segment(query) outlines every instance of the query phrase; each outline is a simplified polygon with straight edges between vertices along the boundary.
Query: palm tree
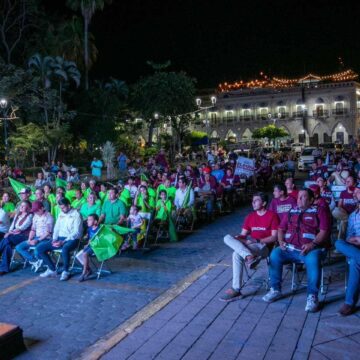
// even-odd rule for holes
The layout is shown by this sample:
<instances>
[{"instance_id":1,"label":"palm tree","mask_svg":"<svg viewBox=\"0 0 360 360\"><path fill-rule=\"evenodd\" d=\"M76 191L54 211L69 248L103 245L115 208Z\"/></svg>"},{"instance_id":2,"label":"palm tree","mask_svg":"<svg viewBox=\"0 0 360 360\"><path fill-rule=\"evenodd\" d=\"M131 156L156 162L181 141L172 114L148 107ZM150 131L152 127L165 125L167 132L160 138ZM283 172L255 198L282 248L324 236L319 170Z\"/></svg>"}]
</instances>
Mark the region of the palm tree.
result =
<instances>
[{"instance_id":1,"label":"palm tree","mask_svg":"<svg viewBox=\"0 0 360 360\"><path fill-rule=\"evenodd\" d=\"M53 77L58 79L59 85L59 94L60 108L62 108L62 94L64 89L64 85L65 85L71 81L75 83L76 87L79 87L80 83L81 75L79 71L75 62L66 60L62 57L56 56L54 60L53 71Z\"/></svg>"},{"instance_id":2,"label":"palm tree","mask_svg":"<svg viewBox=\"0 0 360 360\"><path fill-rule=\"evenodd\" d=\"M83 51L84 47L84 36L83 25L81 20L78 16L73 16L71 20L64 22L59 29L58 33L59 33L57 41L59 47L58 47L57 51L66 59L74 61L77 65L79 69L85 70L84 67ZM96 61L98 53L98 49L96 48L94 35L90 31L88 34L88 47L89 63L88 62L89 70Z\"/></svg>"},{"instance_id":3,"label":"palm tree","mask_svg":"<svg viewBox=\"0 0 360 360\"><path fill-rule=\"evenodd\" d=\"M84 54L85 76L85 89L88 90L89 86L89 82L88 75L90 62L89 59L89 26L91 22L93 16L97 10L103 10L105 3L111 3L113 0L67 0L67 4L72 10L76 11L80 10L84 20Z\"/></svg>"},{"instance_id":4,"label":"palm tree","mask_svg":"<svg viewBox=\"0 0 360 360\"><path fill-rule=\"evenodd\" d=\"M41 94L43 103L42 106L44 110L44 116L46 127L47 128L49 127L48 104L48 94L51 87L51 80L53 73L53 69L55 62L54 58L50 56L43 57L37 53L30 57L28 61L28 67L34 71L38 75L41 86Z\"/></svg>"}]
</instances>

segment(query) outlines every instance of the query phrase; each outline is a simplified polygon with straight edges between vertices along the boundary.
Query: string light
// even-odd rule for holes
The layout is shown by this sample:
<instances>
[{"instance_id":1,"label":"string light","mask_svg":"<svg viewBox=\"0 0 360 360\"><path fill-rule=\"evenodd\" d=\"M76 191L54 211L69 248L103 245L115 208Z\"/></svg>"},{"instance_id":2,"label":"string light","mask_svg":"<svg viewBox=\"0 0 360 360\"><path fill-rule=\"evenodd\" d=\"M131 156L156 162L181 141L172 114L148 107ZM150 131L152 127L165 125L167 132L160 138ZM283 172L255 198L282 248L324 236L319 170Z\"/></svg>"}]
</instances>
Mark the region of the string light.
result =
<instances>
[{"instance_id":1,"label":"string light","mask_svg":"<svg viewBox=\"0 0 360 360\"><path fill-rule=\"evenodd\" d=\"M248 88L287 88L297 86L299 83L307 81L326 81L333 82L348 81L357 79L359 75L350 69L338 73L321 76L310 74L304 77L300 78L292 78L294 79L271 77L267 76L263 71L259 72L262 79L257 79L244 82L243 80L230 83L225 82L219 85L220 92Z\"/></svg>"}]
</instances>

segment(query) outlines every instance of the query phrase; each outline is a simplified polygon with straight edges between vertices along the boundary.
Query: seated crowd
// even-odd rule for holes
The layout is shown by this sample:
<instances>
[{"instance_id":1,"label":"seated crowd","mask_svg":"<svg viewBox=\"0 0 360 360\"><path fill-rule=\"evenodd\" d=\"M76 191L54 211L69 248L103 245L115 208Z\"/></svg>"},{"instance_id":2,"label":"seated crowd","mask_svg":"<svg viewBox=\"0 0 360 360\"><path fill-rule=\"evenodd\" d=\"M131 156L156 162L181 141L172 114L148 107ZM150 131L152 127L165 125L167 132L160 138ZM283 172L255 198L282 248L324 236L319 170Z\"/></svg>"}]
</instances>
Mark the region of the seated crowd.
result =
<instances>
[{"instance_id":1,"label":"seated crowd","mask_svg":"<svg viewBox=\"0 0 360 360\"><path fill-rule=\"evenodd\" d=\"M331 248L336 247L337 251L346 256L346 261L349 268L345 301L339 310L339 315L346 316L351 314L355 311L360 289L360 180L358 175L360 167L360 155L354 152L351 156L342 156L337 159L336 169L332 175L320 157L309 173L309 180L306 188L296 190L291 178L286 179L285 184L280 183L274 186L273 199L269 202L267 194L260 192L253 194L252 206L254 211L246 217L240 234L234 236L226 235L224 239L225 244L233 250L233 281L232 286L220 299L224 301L231 301L241 296L242 280L242 274L245 265L250 269L254 269L262 259L267 258L269 266L269 279L270 291L262 298L266 302L272 302L282 297L281 289L283 268L284 264L305 264L307 279L307 298L305 310L313 313L319 309L318 293L321 281L321 272L322 262ZM333 224L337 226L337 240L332 244L331 237L333 229ZM340 194L335 198L331 189L333 185L337 187L342 186Z\"/></svg>"},{"instance_id":2,"label":"seated crowd","mask_svg":"<svg viewBox=\"0 0 360 360\"><path fill-rule=\"evenodd\" d=\"M66 175L54 163L50 171L56 175L56 186L54 191L41 172L36 178L34 194L27 186L17 193L22 200L17 204L12 203L8 192L2 195L0 213L0 275L9 273L14 248L36 271L45 266L46 270L39 276L44 277L56 276L57 268L52 255L55 251L62 256L62 270L60 280L64 281L70 278L71 256L79 247L80 240L85 237L87 241L84 250L83 272L78 280L85 281L91 273L89 258L94 253L91 247L91 239L97 232L101 224L126 226L134 231L126 237L121 250L141 248L148 219L153 219L154 224L174 221L177 231L193 223L196 217L196 211L205 215L207 220L212 221L218 205L232 211L238 190L248 186L254 188L268 185L271 177L282 181L274 186L272 200L263 192L256 192L252 199L253 212L247 216L240 234L235 236L226 235L224 241L233 251L233 284L221 300L228 301L241 296L241 282L243 266L254 269L263 258L269 258L270 291L263 297L264 301L271 302L281 297L282 268L285 263L305 263L308 281L307 311L316 311L318 307L318 296L321 264L331 246L330 236L334 219L338 221L339 233L336 248L347 257L349 266L349 278L345 303L339 312L346 316L354 311L359 291L360 273L360 223L358 219L360 196L360 171L356 172L360 165L360 156L355 153L348 157L334 158L336 169L332 174L320 158L309 174L310 188L297 190L293 178L295 167L291 156L276 159L274 167L264 158L259 158L253 177L246 178L235 175L236 155L230 153L227 161L221 156L216 160L208 154L208 161L196 166L178 166L174 171L170 170L165 158L151 159L145 164L129 164L126 182L121 181L110 187L93 179L88 182L80 181L78 175L71 171ZM344 189L336 200L331 189L331 185L343 185Z\"/></svg>"}]
</instances>

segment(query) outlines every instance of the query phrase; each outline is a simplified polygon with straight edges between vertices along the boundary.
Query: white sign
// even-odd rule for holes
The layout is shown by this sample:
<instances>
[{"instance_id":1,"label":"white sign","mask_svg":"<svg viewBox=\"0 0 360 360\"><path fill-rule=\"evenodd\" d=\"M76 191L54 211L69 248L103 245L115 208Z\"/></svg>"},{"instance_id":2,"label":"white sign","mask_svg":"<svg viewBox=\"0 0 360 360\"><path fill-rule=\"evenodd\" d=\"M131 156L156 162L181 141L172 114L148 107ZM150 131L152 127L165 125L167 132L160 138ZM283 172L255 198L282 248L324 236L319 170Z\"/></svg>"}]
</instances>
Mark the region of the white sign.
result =
<instances>
[{"instance_id":1,"label":"white sign","mask_svg":"<svg viewBox=\"0 0 360 360\"><path fill-rule=\"evenodd\" d=\"M255 167L255 160L244 157L238 157L235 170L235 175L244 175L248 177L252 176L254 175Z\"/></svg>"}]
</instances>

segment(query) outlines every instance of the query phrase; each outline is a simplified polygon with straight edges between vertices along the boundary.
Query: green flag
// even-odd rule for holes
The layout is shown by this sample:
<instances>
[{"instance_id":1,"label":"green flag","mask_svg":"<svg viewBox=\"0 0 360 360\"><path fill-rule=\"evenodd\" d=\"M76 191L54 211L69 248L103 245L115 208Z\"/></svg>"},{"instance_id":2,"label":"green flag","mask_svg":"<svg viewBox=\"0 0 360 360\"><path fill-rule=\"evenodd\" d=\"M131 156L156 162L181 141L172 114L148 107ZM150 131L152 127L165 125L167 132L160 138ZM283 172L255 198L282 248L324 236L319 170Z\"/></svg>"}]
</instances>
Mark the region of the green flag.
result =
<instances>
[{"instance_id":1,"label":"green flag","mask_svg":"<svg viewBox=\"0 0 360 360\"><path fill-rule=\"evenodd\" d=\"M192 182L190 182L188 186L187 187L187 188L181 208L187 208L188 206L189 201L190 197L190 193L192 186Z\"/></svg>"},{"instance_id":2,"label":"green flag","mask_svg":"<svg viewBox=\"0 0 360 360\"><path fill-rule=\"evenodd\" d=\"M100 225L100 229L98 231L91 240L90 244L96 256L99 261L103 261L109 259L114 256L118 252L120 247L123 242L123 238L121 234L120 235L120 230L114 230L112 226L108 225Z\"/></svg>"},{"instance_id":3,"label":"green flag","mask_svg":"<svg viewBox=\"0 0 360 360\"><path fill-rule=\"evenodd\" d=\"M67 181L64 180L59 178L56 178L55 181L56 187L62 187L66 188L67 185Z\"/></svg>"},{"instance_id":4,"label":"green flag","mask_svg":"<svg viewBox=\"0 0 360 360\"><path fill-rule=\"evenodd\" d=\"M124 188L121 193L119 199L123 201L124 204L128 207L130 207L132 202L131 195L130 191L129 190Z\"/></svg>"},{"instance_id":5,"label":"green flag","mask_svg":"<svg viewBox=\"0 0 360 360\"><path fill-rule=\"evenodd\" d=\"M178 237L176 229L176 227L172 218L172 216L169 216L169 229L168 227L169 237L171 242L176 242L178 241Z\"/></svg>"},{"instance_id":6,"label":"green flag","mask_svg":"<svg viewBox=\"0 0 360 360\"><path fill-rule=\"evenodd\" d=\"M21 190L21 189L26 188L31 190L32 191L32 195L30 196L30 200L33 201L35 200L35 196L34 194L36 189L32 186L26 185L25 184L14 179L10 177L8 177L10 184L12 187L16 195L21 199L19 194Z\"/></svg>"},{"instance_id":7,"label":"green flag","mask_svg":"<svg viewBox=\"0 0 360 360\"><path fill-rule=\"evenodd\" d=\"M141 177L141 181L145 181L148 182L149 180L147 176L143 173L142 172L140 179Z\"/></svg>"}]
</instances>

